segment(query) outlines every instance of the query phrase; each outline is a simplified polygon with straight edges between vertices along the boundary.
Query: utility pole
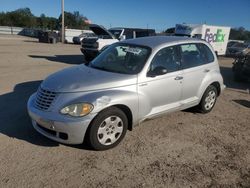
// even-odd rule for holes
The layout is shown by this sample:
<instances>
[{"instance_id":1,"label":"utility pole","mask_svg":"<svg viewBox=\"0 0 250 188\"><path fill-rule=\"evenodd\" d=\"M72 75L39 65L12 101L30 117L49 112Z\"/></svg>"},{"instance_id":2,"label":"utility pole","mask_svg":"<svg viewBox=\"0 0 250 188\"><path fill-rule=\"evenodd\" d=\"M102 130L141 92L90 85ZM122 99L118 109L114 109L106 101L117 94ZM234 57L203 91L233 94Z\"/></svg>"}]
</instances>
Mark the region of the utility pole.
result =
<instances>
[{"instance_id":1,"label":"utility pole","mask_svg":"<svg viewBox=\"0 0 250 188\"><path fill-rule=\"evenodd\" d=\"M62 17L61 30L61 40L63 44L65 41L65 36L64 21L64 0L61 0L61 13Z\"/></svg>"}]
</instances>

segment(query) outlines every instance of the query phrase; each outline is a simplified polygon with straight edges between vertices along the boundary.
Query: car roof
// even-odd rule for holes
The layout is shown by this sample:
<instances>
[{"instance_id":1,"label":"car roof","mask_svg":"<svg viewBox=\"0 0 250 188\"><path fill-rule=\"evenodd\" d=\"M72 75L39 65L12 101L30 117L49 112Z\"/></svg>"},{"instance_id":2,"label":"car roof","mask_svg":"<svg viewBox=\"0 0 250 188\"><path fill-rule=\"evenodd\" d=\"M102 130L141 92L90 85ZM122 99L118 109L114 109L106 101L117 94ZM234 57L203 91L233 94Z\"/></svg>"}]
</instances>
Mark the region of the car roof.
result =
<instances>
[{"instance_id":1,"label":"car roof","mask_svg":"<svg viewBox=\"0 0 250 188\"><path fill-rule=\"evenodd\" d=\"M193 38L191 38L180 36L151 36L149 37L142 37L133 39L129 39L124 41L121 41L121 43L125 43L138 45L147 46L153 49L161 46L167 44L184 43L190 42L188 43L194 42L201 41L199 42L204 42L204 40L197 39Z\"/></svg>"}]
</instances>

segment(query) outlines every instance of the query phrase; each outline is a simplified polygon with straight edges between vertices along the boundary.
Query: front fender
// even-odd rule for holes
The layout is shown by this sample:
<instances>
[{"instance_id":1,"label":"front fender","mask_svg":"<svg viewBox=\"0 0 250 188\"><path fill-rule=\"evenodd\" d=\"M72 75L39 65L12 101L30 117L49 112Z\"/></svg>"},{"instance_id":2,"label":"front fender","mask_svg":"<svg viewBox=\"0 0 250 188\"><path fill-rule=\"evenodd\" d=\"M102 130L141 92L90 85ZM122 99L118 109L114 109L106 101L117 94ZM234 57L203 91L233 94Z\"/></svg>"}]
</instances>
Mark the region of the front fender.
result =
<instances>
[{"instance_id":1,"label":"front fender","mask_svg":"<svg viewBox=\"0 0 250 188\"><path fill-rule=\"evenodd\" d=\"M70 102L71 103L76 103L80 101L83 102L87 102L93 104L94 108L92 112L90 113L96 114L105 109L112 106L117 105L123 105L129 108L132 114L133 118L133 124L136 124L138 121L138 96L136 90L132 91L132 90L115 89L111 89L111 90L102 91L98 91L87 93L77 98Z\"/></svg>"}]
</instances>

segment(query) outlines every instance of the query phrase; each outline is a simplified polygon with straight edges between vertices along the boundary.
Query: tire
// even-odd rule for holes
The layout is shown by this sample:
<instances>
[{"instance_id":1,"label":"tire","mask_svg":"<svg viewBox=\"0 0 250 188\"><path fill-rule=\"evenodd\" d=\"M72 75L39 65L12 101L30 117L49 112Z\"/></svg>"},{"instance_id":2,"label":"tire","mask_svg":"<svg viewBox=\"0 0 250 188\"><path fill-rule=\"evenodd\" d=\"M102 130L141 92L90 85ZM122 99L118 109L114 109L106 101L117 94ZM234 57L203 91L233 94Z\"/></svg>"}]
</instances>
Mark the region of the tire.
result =
<instances>
[{"instance_id":1,"label":"tire","mask_svg":"<svg viewBox=\"0 0 250 188\"><path fill-rule=\"evenodd\" d=\"M95 150L106 150L114 147L118 145L124 137L126 133L128 126L128 121L127 117L123 111L116 107L111 107L99 113L94 119L89 126L90 126L88 134L88 141L90 146Z\"/></svg>"},{"instance_id":2,"label":"tire","mask_svg":"<svg viewBox=\"0 0 250 188\"><path fill-rule=\"evenodd\" d=\"M198 104L198 109L200 112L206 114L204 113L209 113L213 108L214 107L217 100L218 92L215 86L211 85L206 89L206 90L203 95L199 105Z\"/></svg>"}]
</instances>

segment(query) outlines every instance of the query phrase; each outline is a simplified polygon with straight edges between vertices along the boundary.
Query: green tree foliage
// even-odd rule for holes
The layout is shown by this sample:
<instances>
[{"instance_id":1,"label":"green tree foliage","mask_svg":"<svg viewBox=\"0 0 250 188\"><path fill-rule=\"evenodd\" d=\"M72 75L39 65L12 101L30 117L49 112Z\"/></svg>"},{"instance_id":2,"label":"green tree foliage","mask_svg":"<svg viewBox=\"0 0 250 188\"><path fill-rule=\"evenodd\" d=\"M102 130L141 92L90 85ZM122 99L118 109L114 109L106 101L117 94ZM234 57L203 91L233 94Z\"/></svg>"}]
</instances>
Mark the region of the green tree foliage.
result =
<instances>
[{"instance_id":1,"label":"green tree foliage","mask_svg":"<svg viewBox=\"0 0 250 188\"><path fill-rule=\"evenodd\" d=\"M85 23L85 20L87 20L87 18L79 13L79 11L76 11L72 13L70 12L65 12L64 14L65 26L66 28L79 29L86 29L88 28L88 24ZM58 22L61 27L61 24L62 16L60 15L58 19Z\"/></svg>"},{"instance_id":2,"label":"green tree foliage","mask_svg":"<svg viewBox=\"0 0 250 188\"><path fill-rule=\"evenodd\" d=\"M240 27L238 28L233 28L231 29L229 39L234 40L242 40L246 41L245 40L249 41L250 39L250 31L247 31L244 27Z\"/></svg>"},{"instance_id":3,"label":"green tree foliage","mask_svg":"<svg viewBox=\"0 0 250 188\"><path fill-rule=\"evenodd\" d=\"M43 29L48 29L53 30L57 29L58 21L56 18L50 17L46 17L45 14L41 14L40 17L37 17L36 20L37 27Z\"/></svg>"},{"instance_id":4,"label":"green tree foliage","mask_svg":"<svg viewBox=\"0 0 250 188\"><path fill-rule=\"evenodd\" d=\"M15 26L19 27L36 28L53 30L60 29L61 27L61 14L58 19L53 17L48 17L44 14L42 14L38 17L34 16L29 8L21 8L14 11L8 12L0 12L0 25L5 26ZM72 13L70 12L65 12L65 26L69 28L76 29L87 29L88 25L84 21L88 19L82 15L77 11Z\"/></svg>"},{"instance_id":5,"label":"green tree foliage","mask_svg":"<svg viewBox=\"0 0 250 188\"><path fill-rule=\"evenodd\" d=\"M21 8L14 11L5 13L4 12L0 13L0 24L3 25L13 26L24 27L33 27L36 23L36 19L34 15L31 12L29 8Z\"/></svg>"}]
</instances>

